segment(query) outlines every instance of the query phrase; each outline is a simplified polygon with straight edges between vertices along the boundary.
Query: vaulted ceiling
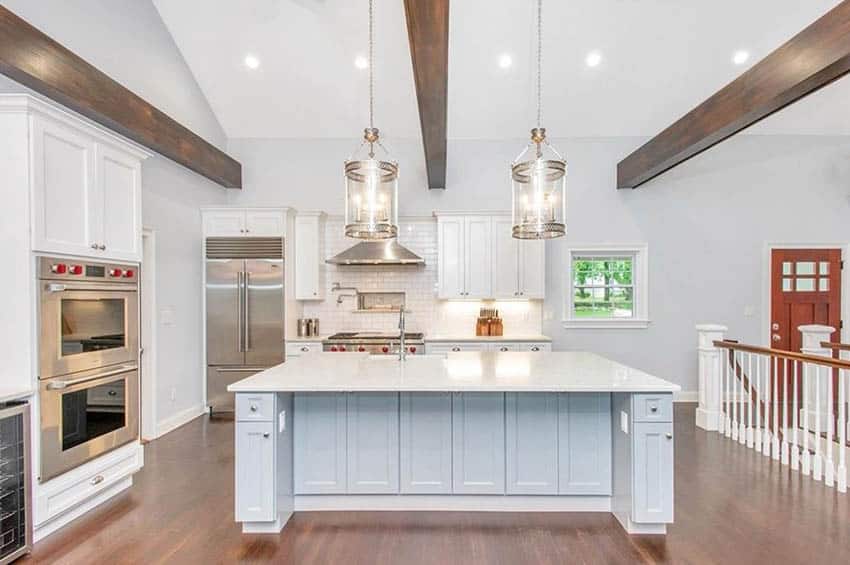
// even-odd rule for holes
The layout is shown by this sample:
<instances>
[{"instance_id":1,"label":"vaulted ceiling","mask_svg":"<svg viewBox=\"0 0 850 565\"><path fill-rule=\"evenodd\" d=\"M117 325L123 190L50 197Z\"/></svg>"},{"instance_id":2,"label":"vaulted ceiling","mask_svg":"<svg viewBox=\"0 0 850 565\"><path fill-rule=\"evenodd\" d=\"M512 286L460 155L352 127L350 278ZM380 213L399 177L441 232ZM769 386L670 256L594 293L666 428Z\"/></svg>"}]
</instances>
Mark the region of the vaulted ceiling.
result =
<instances>
[{"instance_id":1,"label":"vaulted ceiling","mask_svg":"<svg viewBox=\"0 0 850 565\"><path fill-rule=\"evenodd\" d=\"M544 3L544 124L552 136L648 136L657 133L837 4L839 0L619 0L551 0ZM366 0L258 0L214 3L203 0L153 0L229 137L350 138L355 142L368 122L367 71L355 67L355 57L367 54ZM500 139L525 137L534 120L534 2L530 0L455 0L450 3L448 138ZM376 42L376 124L389 138L420 138L420 129L403 0L375 0ZM752 133L850 134L850 83L846 79L819 92L748 130ZM736 50L747 50L751 56L743 66L732 63ZM589 67L584 59L592 50L602 54L599 66ZM250 71L243 62L248 53L259 58L260 67ZM499 65L500 56L508 55L513 63L506 69Z\"/></svg>"}]
</instances>

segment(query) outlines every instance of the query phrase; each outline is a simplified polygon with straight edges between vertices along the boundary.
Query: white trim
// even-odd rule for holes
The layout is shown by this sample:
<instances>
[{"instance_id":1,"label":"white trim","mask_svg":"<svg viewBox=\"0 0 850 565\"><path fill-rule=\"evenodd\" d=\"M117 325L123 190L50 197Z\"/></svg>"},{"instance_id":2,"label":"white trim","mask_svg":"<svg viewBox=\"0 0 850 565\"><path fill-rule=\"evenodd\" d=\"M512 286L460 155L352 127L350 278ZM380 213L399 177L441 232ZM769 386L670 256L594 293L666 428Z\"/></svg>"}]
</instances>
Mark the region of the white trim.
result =
<instances>
[{"instance_id":1,"label":"white trim","mask_svg":"<svg viewBox=\"0 0 850 565\"><path fill-rule=\"evenodd\" d=\"M788 243L766 242L763 253L762 262L762 304L761 329L760 333L763 346L770 347L771 299L771 261L772 249L841 249L843 261L850 260L850 243ZM842 271L841 280L841 320L850 320L850 277ZM841 343L850 342L850 328L845 323L845 328L841 332Z\"/></svg>"},{"instance_id":2,"label":"white trim","mask_svg":"<svg viewBox=\"0 0 850 565\"><path fill-rule=\"evenodd\" d=\"M140 325L143 332L146 326L150 334L148 338L143 338L140 344L145 344L140 373L141 377L140 390L140 413L142 425L140 432L141 439L150 440L156 439L158 426L157 411L157 326L156 275L155 265L156 249L156 234L152 229L143 227L142 234L142 258L140 284L141 306ZM143 323L147 318L148 324Z\"/></svg>"},{"instance_id":3,"label":"white trim","mask_svg":"<svg viewBox=\"0 0 850 565\"><path fill-rule=\"evenodd\" d=\"M613 514L626 532L633 535L662 535L666 534L666 523L639 523L633 522L627 513L614 512Z\"/></svg>"},{"instance_id":4,"label":"white trim","mask_svg":"<svg viewBox=\"0 0 850 565\"><path fill-rule=\"evenodd\" d=\"M485 216L489 217L496 216L505 216L510 217L512 214L510 210L470 210L466 211L458 210L445 211L439 210L433 210L432 217L437 218L443 216Z\"/></svg>"},{"instance_id":5,"label":"white trim","mask_svg":"<svg viewBox=\"0 0 850 565\"><path fill-rule=\"evenodd\" d=\"M70 510L46 522L39 526L34 526L33 533L33 541L38 542L98 506L106 502L121 492L132 486L133 482L133 478L130 474L118 482L101 491L94 497L87 500Z\"/></svg>"},{"instance_id":6,"label":"white trim","mask_svg":"<svg viewBox=\"0 0 850 565\"><path fill-rule=\"evenodd\" d=\"M616 244L590 244L571 244L565 247L564 255L565 273L565 296L562 307L562 326L566 329L645 329L650 325L649 310L649 254L648 243ZM572 265L574 256L587 254L619 256L631 254L634 258L632 286L634 290L634 318L589 319L572 317L573 284Z\"/></svg>"},{"instance_id":7,"label":"white trim","mask_svg":"<svg viewBox=\"0 0 850 565\"><path fill-rule=\"evenodd\" d=\"M673 393L673 403L695 403L699 401L699 393L696 389L691 391L681 391Z\"/></svg>"},{"instance_id":8,"label":"white trim","mask_svg":"<svg viewBox=\"0 0 850 565\"><path fill-rule=\"evenodd\" d=\"M159 422L157 428L157 437L160 437L182 426L200 416L206 412L203 402L202 404L195 405Z\"/></svg>"},{"instance_id":9,"label":"white trim","mask_svg":"<svg viewBox=\"0 0 850 565\"><path fill-rule=\"evenodd\" d=\"M516 496L494 495L296 495L294 499L295 511L469 511L504 512L611 512L611 496Z\"/></svg>"}]
</instances>

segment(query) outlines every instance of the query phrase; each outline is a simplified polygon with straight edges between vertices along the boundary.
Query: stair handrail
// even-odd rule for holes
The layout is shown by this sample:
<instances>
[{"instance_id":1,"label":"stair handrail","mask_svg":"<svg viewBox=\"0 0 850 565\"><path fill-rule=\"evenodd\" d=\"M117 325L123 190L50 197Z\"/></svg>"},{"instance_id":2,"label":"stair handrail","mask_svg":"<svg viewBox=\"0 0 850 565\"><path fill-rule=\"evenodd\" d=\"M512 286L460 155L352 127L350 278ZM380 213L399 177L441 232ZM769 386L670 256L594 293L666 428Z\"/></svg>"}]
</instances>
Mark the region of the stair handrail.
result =
<instances>
[{"instance_id":1,"label":"stair handrail","mask_svg":"<svg viewBox=\"0 0 850 565\"><path fill-rule=\"evenodd\" d=\"M765 355L818 365L825 366L832 368L846 370L850 370L850 361L831 358L778 349L743 344L733 341L724 339L712 341L714 346L720 348Z\"/></svg>"}]
</instances>

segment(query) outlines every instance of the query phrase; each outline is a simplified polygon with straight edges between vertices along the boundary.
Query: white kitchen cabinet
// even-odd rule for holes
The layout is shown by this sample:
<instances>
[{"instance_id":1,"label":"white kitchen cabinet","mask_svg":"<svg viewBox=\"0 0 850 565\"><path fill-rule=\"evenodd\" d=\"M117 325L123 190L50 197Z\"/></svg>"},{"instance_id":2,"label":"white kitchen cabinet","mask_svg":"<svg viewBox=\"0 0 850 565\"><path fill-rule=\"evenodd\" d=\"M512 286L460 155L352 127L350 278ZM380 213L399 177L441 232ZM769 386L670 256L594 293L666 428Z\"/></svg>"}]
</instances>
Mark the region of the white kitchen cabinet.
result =
<instances>
[{"instance_id":1,"label":"white kitchen cabinet","mask_svg":"<svg viewBox=\"0 0 850 565\"><path fill-rule=\"evenodd\" d=\"M295 494L344 494L346 490L347 439L346 400L346 393L304 393L295 395L294 410L294 439L295 465L294 474Z\"/></svg>"},{"instance_id":2,"label":"white kitchen cabinet","mask_svg":"<svg viewBox=\"0 0 850 565\"><path fill-rule=\"evenodd\" d=\"M545 241L516 240L512 236L512 221L510 216L503 215L438 213L438 297L444 299L545 299Z\"/></svg>"},{"instance_id":3,"label":"white kitchen cabinet","mask_svg":"<svg viewBox=\"0 0 850 565\"><path fill-rule=\"evenodd\" d=\"M275 502L275 440L276 436L273 421L264 422L236 422L236 457L238 461L236 481L237 488L235 516L237 521L250 522L275 521L277 509Z\"/></svg>"},{"instance_id":4,"label":"white kitchen cabinet","mask_svg":"<svg viewBox=\"0 0 850 565\"><path fill-rule=\"evenodd\" d=\"M612 487L611 418L611 397L609 393L564 393L559 395L559 439L558 490L561 495L610 495Z\"/></svg>"},{"instance_id":5,"label":"white kitchen cabinet","mask_svg":"<svg viewBox=\"0 0 850 565\"><path fill-rule=\"evenodd\" d=\"M285 235L285 214L280 210L248 209L245 213L245 235L252 237L281 237Z\"/></svg>"},{"instance_id":6,"label":"white kitchen cabinet","mask_svg":"<svg viewBox=\"0 0 850 565\"><path fill-rule=\"evenodd\" d=\"M420 393L402 393L400 397L400 493L405 494L452 494L452 395L447 392L422 392Z\"/></svg>"},{"instance_id":7,"label":"white kitchen cabinet","mask_svg":"<svg viewBox=\"0 0 850 565\"><path fill-rule=\"evenodd\" d=\"M558 395L549 393L507 393L505 397L506 419L505 430L506 460L506 494L523 495L554 495L558 493L559 434L558 425L559 416Z\"/></svg>"},{"instance_id":8,"label":"white kitchen cabinet","mask_svg":"<svg viewBox=\"0 0 850 565\"><path fill-rule=\"evenodd\" d=\"M399 393L356 393L347 395L347 494L397 494L399 490Z\"/></svg>"},{"instance_id":9,"label":"white kitchen cabinet","mask_svg":"<svg viewBox=\"0 0 850 565\"><path fill-rule=\"evenodd\" d=\"M323 300L325 296L325 277L323 239L324 241L324 214L320 213L298 214L295 219L295 298L299 300Z\"/></svg>"},{"instance_id":10,"label":"white kitchen cabinet","mask_svg":"<svg viewBox=\"0 0 850 565\"><path fill-rule=\"evenodd\" d=\"M442 217L438 217L438 296L443 299L460 298L465 298L465 257L464 218L458 216Z\"/></svg>"},{"instance_id":11,"label":"white kitchen cabinet","mask_svg":"<svg viewBox=\"0 0 850 565\"><path fill-rule=\"evenodd\" d=\"M448 343L440 342L434 343L426 342L425 348L426 354L433 355L445 355L452 352L475 351L488 351L488 344L481 342L468 342Z\"/></svg>"},{"instance_id":12,"label":"white kitchen cabinet","mask_svg":"<svg viewBox=\"0 0 850 565\"><path fill-rule=\"evenodd\" d=\"M453 394L453 494L505 494L505 442L504 393L486 393L466 392Z\"/></svg>"},{"instance_id":13,"label":"white kitchen cabinet","mask_svg":"<svg viewBox=\"0 0 850 565\"><path fill-rule=\"evenodd\" d=\"M305 355L322 352L322 343L318 341L314 342L290 341L286 343L286 359L295 358Z\"/></svg>"},{"instance_id":14,"label":"white kitchen cabinet","mask_svg":"<svg viewBox=\"0 0 850 565\"><path fill-rule=\"evenodd\" d=\"M673 521L673 470L674 466L673 453L673 422L656 423L640 422L633 424L633 453L632 498L633 508L632 521L640 523L668 523Z\"/></svg>"},{"instance_id":15,"label":"white kitchen cabinet","mask_svg":"<svg viewBox=\"0 0 850 565\"><path fill-rule=\"evenodd\" d=\"M203 216L203 229L205 237L233 237L245 235L245 214L244 210L235 210L216 210L204 211Z\"/></svg>"},{"instance_id":16,"label":"white kitchen cabinet","mask_svg":"<svg viewBox=\"0 0 850 565\"><path fill-rule=\"evenodd\" d=\"M33 249L44 253L60 253L114 260L141 261L141 162L147 155L97 131L87 124L58 113L55 117L41 114L33 115L31 122L31 137L33 225Z\"/></svg>"},{"instance_id":17,"label":"white kitchen cabinet","mask_svg":"<svg viewBox=\"0 0 850 565\"><path fill-rule=\"evenodd\" d=\"M203 211L203 220L204 236L209 237L281 237L286 235L286 211L282 209L234 209L208 209Z\"/></svg>"}]
</instances>

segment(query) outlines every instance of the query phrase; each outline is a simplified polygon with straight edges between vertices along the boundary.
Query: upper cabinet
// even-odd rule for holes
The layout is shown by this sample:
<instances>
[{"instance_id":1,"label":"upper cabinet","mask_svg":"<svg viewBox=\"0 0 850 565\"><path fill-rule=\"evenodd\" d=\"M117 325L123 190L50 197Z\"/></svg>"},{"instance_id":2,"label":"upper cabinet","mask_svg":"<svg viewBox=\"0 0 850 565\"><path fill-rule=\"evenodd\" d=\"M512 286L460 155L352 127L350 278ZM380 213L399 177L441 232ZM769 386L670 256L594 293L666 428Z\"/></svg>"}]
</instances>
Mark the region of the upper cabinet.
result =
<instances>
[{"instance_id":1,"label":"upper cabinet","mask_svg":"<svg viewBox=\"0 0 850 565\"><path fill-rule=\"evenodd\" d=\"M141 261L141 162L147 156L134 147L107 136L82 121L54 110L55 114L31 113L30 153L32 164L31 186L33 206L33 249L38 252L67 254L112 260Z\"/></svg>"},{"instance_id":2,"label":"upper cabinet","mask_svg":"<svg viewBox=\"0 0 850 565\"><path fill-rule=\"evenodd\" d=\"M205 210L203 216L204 235L208 237L279 237L285 236L286 224L286 216L280 209L231 209L223 208Z\"/></svg>"},{"instance_id":3,"label":"upper cabinet","mask_svg":"<svg viewBox=\"0 0 850 565\"><path fill-rule=\"evenodd\" d=\"M299 300L323 300L325 295L324 260L324 251L323 247L325 215L319 211L315 213L299 213L295 219L295 297Z\"/></svg>"},{"instance_id":4,"label":"upper cabinet","mask_svg":"<svg viewBox=\"0 0 850 565\"><path fill-rule=\"evenodd\" d=\"M545 295L545 249L543 240L532 241L514 239L511 234L511 217L503 215L476 215L438 214L438 298L447 299L543 299Z\"/></svg>"}]
</instances>

